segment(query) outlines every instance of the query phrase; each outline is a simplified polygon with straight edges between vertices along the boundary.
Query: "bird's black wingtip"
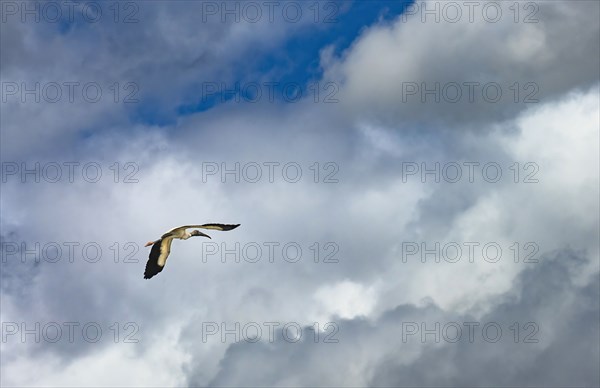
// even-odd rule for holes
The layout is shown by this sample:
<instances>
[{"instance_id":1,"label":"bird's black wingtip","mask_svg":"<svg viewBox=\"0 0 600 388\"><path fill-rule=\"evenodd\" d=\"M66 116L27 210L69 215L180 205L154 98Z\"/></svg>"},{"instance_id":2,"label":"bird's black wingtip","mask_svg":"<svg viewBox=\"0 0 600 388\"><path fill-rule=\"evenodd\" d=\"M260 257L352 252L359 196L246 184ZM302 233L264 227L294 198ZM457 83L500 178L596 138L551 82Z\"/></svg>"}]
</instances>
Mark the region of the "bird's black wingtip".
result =
<instances>
[{"instance_id":1,"label":"bird's black wingtip","mask_svg":"<svg viewBox=\"0 0 600 388\"><path fill-rule=\"evenodd\" d=\"M156 275L161 272L163 267L157 265L150 268L151 269L150 271L147 269L144 274L144 279L150 279Z\"/></svg>"}]
</instances>

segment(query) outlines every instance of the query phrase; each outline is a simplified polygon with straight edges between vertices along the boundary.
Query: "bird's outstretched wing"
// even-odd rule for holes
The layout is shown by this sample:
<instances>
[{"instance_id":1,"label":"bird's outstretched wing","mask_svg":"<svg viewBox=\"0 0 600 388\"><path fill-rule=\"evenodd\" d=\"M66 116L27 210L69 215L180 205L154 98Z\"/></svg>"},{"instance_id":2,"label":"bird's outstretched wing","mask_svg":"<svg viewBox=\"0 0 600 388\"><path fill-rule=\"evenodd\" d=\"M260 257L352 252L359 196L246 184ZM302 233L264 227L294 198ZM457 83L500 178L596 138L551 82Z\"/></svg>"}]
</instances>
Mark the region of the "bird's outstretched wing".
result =
<instances>
[{"instance_id":1,"label":"bird's outstretched wing","mask_svg":"<svg viewBox=\"0 0 600 388\"><path fill-rule=\"evenodd\" d=\"M226 224L208 223L210 224L196 225L188 225L179 227L174 229L175 230L184 229L195 228L208 229L224 231L228 231L236 228L241 225L239 224Z\"/></svg>"},{"instance_id":2,"label":"bird's outstretched wing","mask_svg":"<svg viewBox=\"0 0 600 388\"><path fill-rule=\"evenodd\" d=\"M144 279L149 279L157 274L162 271L166 263L167 258L169 254L173 238L162 238L153 244L145 270L144 275Z\"/></svg>"},{"instance_id":3,"label":"bird's outstretched wing","mask_svg":"<svg viewBox=\"0 0 600 388\"><path fill-rule=\"evenodd\" d=\"M210 229L224 231L228 231L236 228L240 226L240 224L216 224L212 223L214 224L206 224L198 226L190 226L204 229Z\"/></svg>"}]
</instances>

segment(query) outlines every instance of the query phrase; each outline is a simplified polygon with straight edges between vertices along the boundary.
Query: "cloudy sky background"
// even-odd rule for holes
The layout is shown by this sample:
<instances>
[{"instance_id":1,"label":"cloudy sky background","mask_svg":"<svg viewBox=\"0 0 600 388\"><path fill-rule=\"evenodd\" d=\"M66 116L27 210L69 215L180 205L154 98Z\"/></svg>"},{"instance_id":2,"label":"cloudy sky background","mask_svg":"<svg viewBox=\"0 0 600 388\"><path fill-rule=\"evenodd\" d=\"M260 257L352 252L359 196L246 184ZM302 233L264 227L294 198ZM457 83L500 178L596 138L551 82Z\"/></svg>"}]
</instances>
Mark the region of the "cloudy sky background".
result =
<instances>
[{"instance_id":1,"label":"cloudy sky background","mask_svg":"<svg viewBox=\"0 0 600 388\"><path fill-rule=\"evenodd\" d=\"M3 386L421 386L599 386L599 127L600 9L597 1L545 1L519 4L518 16L511 3L492 3L503 11L495 23L483 17L487 2L478 2L470 21L467 7L457 2L463 15L452 23L445 2L356 1L301 3L302 15L296 23L281 15L286 2L280 2L270 21L266 5L257 23L225 15L207 13L207 1L102 3L102 16L93 24L76 7L72 21L64 4L59 22L20 15L24 8L42 10L45 3L16 3L17 11L2 4L1 43L2 92L0 149L3 166L1 197L1 382ZM148 250L142 246L176 225L208 222L241 223L234 232L209 232L216 244L257 243L264 248L257 264L206 255L207 240L175 241L166 269L150 281L142 278ZM497 263L484 261L480 248L470 263L465 250L457 263L402 256L407 243L433 245L495 242L504 249ZM456 103L403 95L403 84L497 83L503 92L498 102L485 101L478 87L472 102L465 93ZM234 324L296 323L304 329L298 342L287 341L279 330L271 342L266 329L257 343L206 333L207 322L234 328ZM300 84L305 94L295 102L286 101L279 86L270 102L265 86L256 102L217 95L204 99L207 85L224 84L230 90L237 84ZM103 93L97 102L86 101L78 88L72 103L64 93L55 103L6 89L14 85L32 87L37 82L42 87L52 82L98 83ZM64 176L57 184L6 172L7 166L36 164L80 162L72 183ZM80 322L72 344L64 336L55 343L7 332L13 323L31 328L36 324ZM256 182L202 175L209 163L233 165L262 164L262 179ZM402 173L407 164L443 165L454 162L464 167L457 183ZM416 334L402 338L411 322L429 329L455 322L464 329L457 343ZM60 261L52 264L38 253L8 252L16 244L32 248L54 242L64 247ZM82 179L81 165L98 162L104 175L96 184ZM83 340L80 326L95 321L104 332L95 344ZM280 247L292 241L302 248L302 257L294 264L283 259ZM90 241L103 248L98 263L86 262L79 248ZM492 161L502 167L502 177L493 184L482 177L481 166ZM302 177L294 184L282 177L282 165L292 162L302 166ZM498 342L485 341L480 328L492 321L504 330ZM137 343L124 343L127 322L135 323ZM537 247L534 263L522 263L528 241ZM73 262L68 261L63 243L78 242ZM471 342L463 322L480 323ZM272 264L264 243L279 242ZM510 246L519 241L521 260L515 264ZM471 183L464 163L479 163ZM323 263L322 258L335 247L337 262ZM269 162L278 163L272 183L267 177ZM115 344L110 326L117 322L121 336ZM313 262L314 242L319 242L320 262ZM123 183L126 174L135 170L136 183ZM119 243L120 262L114 263L113 244ZM132 249L137 263L121 262ZM110 87L117 82L120 93L117 103ZM109 166L119 162L119 183ZM520 330L516 343L510 326L516 322ZM133 89L137 102L122 102ZM335 343L323 342L335 327ZM317 161L320 174L315 183L312 167ZM515 183L512 167L517 161L520 174ZM535 325L534 343L524 341ZM534 169L536 182L523 182ZM337 182L324 182L330 171ZM314 323L321 329L315 344ZM531 91L537 102L524 101Z\"/></svg>"}]
</instances>

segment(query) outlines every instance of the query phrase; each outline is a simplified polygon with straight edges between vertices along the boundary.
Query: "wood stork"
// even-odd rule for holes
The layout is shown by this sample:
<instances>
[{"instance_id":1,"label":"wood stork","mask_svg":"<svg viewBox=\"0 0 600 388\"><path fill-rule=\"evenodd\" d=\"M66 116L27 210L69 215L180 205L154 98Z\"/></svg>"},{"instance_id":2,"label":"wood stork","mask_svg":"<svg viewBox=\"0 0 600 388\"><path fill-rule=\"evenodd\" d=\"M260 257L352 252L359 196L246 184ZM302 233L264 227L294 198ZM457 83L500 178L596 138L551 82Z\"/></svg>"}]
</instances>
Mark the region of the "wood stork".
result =
<instances>
[{"instance_id":1,"label":"wood stork","mask_svg":"<svg viewBox=\"0 0 600 388\"><path fill-rule=\"evenodd\" d=\"M144 274L144 279L149 279L162 271L166 263L167 257L168 257L173 239L178 238L176 239L186 240L194 236L203 236L209 238L211 237L198 230L187 232L187 229L194 228L208 229L224 231L228 231L237 228L241 224L205 224L203 225L188 225L174 228L162 235L160 239L148 242L145 247L152 246L146 266Z\"/></svg>"}]
</instances>

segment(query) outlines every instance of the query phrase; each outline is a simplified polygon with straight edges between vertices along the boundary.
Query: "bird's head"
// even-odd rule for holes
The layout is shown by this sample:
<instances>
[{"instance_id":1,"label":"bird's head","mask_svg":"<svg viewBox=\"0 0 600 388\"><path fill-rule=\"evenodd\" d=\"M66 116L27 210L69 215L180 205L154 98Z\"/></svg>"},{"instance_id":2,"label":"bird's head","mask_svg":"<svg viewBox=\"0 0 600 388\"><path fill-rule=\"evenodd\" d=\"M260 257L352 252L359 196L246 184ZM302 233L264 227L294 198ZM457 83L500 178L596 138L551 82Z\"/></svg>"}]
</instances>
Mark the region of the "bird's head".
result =
<instances>
[{"instance_id":1,"label":"bird's head","mask_svg":"<svg viewBox=\"0 0 600 388\"><path fill-rule=\"evenodd\" d=\"M189 234L192 236L200 236L207 237L207 238L211 239L211 237L205 234L198 230L194 230Z\"/></svg>"}]
</instances>

